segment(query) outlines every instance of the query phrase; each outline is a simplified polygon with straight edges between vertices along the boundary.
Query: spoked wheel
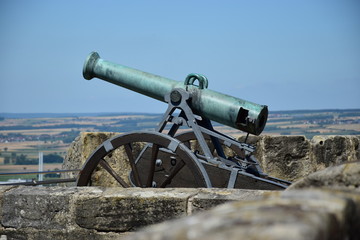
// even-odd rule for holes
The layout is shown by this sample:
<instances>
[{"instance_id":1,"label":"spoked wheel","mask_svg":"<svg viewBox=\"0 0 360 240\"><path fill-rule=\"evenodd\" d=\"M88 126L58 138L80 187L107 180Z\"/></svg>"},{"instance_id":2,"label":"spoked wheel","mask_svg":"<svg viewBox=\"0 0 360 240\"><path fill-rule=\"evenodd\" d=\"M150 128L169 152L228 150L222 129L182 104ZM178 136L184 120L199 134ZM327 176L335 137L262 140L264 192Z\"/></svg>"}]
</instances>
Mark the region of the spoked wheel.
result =
<instances>
[{"instance_id":1,"label":"spoked wheel","mask_svg":"<svg viewBox=\"0 0 360 240\"><path fill-rule=\"evenodd\" d=\"M97 148L87 160L79 176L77 183L78 186L98 185L111 186L120 185L124 187L205 187L212 187L209 178L204 168L191 151L181 142L165 134L156 132L138 132L117 136L106 141Z\"/></svg>"}]
</instances>

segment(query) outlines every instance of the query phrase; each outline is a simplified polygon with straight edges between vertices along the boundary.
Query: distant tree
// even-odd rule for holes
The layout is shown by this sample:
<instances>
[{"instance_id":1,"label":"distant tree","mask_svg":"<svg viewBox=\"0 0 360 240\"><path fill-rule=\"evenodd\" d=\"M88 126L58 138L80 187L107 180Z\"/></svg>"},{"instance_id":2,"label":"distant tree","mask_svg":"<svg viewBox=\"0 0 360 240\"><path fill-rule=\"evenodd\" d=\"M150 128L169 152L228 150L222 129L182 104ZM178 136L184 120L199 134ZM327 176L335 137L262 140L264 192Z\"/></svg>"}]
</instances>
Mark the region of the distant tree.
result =
<instances>
[{"instance_id":1,"label":"distant tree","mask_svg":"<svg viewBox=\"0 0 360 240\"><path fill-rule=\"evenodd\" d=\"M44 158L44 163L62 163L64 161L63 157L60 156L56 154L47 154L49 155L45 155Z\"/></svg>"},{"instance_id":2,"label":"distant tree","mask_svg":"<svg viewBox=\"0 0 360 240\"><path fill-rule=\"evenodd\" d=\"M11 154L11 158L12 162L16 162L16 160L17 156L15 152L12 152Z\"/></svg>"},{"instance_id":3,"label":"distant tree","mask_svg":"<svg viewBox=\"0 0 360 240\"><path fill-rule=\"evenodd\" d=\"M25 163L27 160L27 156L23 154L20 155L20 156L16 158L16 163L19 164L25 164Z\"/></svg>"},{"instance_id":4,"label":"distant tree","mask_svg":"<svg viewBox=\"0 0 360 240\"><path fill-rule=\"evenodd\" d=\"M37 159L29 159L28 160L27 155L21 154L21 155L16 157L16 159L15 163L19 165L35 164L37 164L38 160L37 162Z\"/></svg>"}]
</instances>

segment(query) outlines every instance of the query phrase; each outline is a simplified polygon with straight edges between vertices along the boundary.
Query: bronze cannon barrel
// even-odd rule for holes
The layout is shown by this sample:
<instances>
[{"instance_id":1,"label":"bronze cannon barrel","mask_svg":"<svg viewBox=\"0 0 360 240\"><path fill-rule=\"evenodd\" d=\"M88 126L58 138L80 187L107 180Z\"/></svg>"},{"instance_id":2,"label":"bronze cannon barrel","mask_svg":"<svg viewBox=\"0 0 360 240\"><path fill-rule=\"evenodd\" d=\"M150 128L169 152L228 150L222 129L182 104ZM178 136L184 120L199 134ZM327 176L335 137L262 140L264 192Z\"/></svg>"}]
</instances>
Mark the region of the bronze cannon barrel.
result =
<instances>
[{"instance_id":1,"label":"bronze cannon barrel","mask_svg":"<svg viewBox=\"0 0 360 240\"><path fill-rule=\"evenodd\" d=\"M238 98L207 89L208 82L204 76L196 74L190 74L184 82L177 81L148 73L135 69L101 59L98 53L92 52L87 58L84 64L83 71L83 75L85 79L89 80L95 77L150 97L161 101L165 102L165 96L171 93L174 88L182 88L189 92L191 97L189 105L194 113L200 116L208 118L214 121L252 134L259 135L263 130L266 124L268 113L267 106L254 103ZM199 86L193 84L195 80L198 80Z\"/></svg>"}]
</instances>

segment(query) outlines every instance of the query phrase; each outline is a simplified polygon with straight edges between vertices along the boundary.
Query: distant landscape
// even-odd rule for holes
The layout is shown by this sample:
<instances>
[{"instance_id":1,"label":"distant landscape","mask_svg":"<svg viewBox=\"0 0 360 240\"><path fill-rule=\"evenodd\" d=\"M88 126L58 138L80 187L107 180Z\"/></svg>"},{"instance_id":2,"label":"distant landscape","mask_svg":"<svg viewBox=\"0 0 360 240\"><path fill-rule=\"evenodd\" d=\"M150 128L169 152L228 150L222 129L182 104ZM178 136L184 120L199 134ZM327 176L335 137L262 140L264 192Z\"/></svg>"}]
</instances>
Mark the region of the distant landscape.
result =
<instances>
[{"instance_id":1,"label":"distant landscape","mask_svg":"<svg viewBox=\"0 0 360 240\"><path fill-rule=\"evenodd\" d=\"M124 113L86 113L78 114L74 113L68 114L58 114L36 113L32 114L0 113L0 172L27 171L35 171L37 168L39 152L43 152L44 156L45 170L52 170L60 168L69 146L74 139L78 136L80 132L115 132L122 133L140 130L154 130L162 117L162 114ZM262 135L304 135L308 138L312 138L315 135L360 135L360 109L347 109L343 110L310 110L276 111L270 112L267 124ZM234 137L238 137L245 134L238 130L229 127L214 123L215 128L224 133ZM6 176L0 176L0 181L5 181L10 178ZM36 178L36 175L30 175L25 178Z\"/></svg>"}]
</instances>

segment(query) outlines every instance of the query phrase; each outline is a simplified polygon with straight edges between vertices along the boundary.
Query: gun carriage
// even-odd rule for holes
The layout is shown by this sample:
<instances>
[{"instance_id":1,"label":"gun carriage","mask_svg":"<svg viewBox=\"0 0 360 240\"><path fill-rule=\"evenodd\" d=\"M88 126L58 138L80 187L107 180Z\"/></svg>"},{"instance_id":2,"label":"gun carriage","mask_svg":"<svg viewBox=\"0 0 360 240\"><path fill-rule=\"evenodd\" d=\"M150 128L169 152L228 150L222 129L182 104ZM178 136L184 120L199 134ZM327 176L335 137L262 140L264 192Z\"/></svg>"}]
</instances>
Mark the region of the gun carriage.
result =
<instances>
[{"instance_id":1,"label":"gun carriage","mask_svg":"<svg viewBox=\"0 0 360 240\"><path fill-rule=\"evenodd\" d=\"M268 176L263 172L258 161L254 156L255 147L245 142L240 142L233 138L215 130L212 125L213 121L232 127L250 134L259 135L263 130L266 124L268 113L267 106L254 103L208 89L208 79L200 74L189 74L183 82L176 81L117 64L101 59L98 53L92 52L87 58L84 64L83 73L84 78L89 80L95 77L167 103L168 107L159 124L156 131L143 131L127 133L114 137L105 141L93 152L84 165L77 180L77 186L84 186L91 185L98 176L97 172L101 169L106 172L119 184L124 187L208 187L262 189L285 189L291 182ZM114 162L119 160L114 155L121 155L121 160L126 162L128 171L120 173L114 166Z\"/></svg>"}]
</instances>

